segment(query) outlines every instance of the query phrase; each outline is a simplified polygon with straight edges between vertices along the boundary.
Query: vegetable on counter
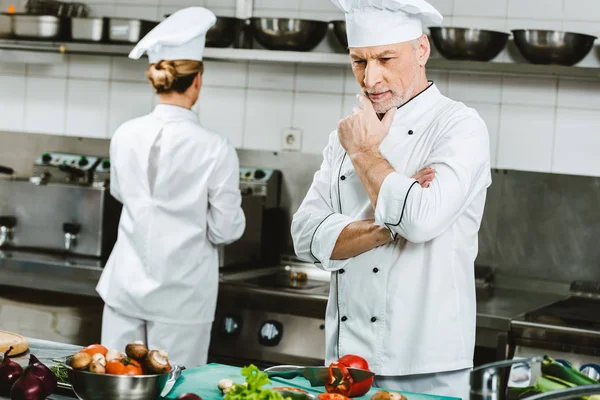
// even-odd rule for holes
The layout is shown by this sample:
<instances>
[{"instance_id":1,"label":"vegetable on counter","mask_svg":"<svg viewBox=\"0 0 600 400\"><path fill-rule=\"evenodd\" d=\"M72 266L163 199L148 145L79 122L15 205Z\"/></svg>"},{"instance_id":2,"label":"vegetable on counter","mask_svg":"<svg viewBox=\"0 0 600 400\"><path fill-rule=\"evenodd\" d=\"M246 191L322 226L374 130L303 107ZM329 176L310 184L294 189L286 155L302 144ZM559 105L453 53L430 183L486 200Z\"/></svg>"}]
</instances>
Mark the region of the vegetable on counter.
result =
<instances>
[{"instance_id":1,"label":"vegetable on counter","mask_svg":"<svg viewBox=\"0 0 600 400\"><path fill-rule=\"evenodd\" d=\"M99 344L93 344L79 351L81 352L78 353L85 353L91 355L89 356L93 356L96 354L101 354L104 356L106 356L108 349L105 347Z\"/></svg>"},{"instance_id":2,"label":"vegetable on counter","mask_svg":"<svg viewBox=\"0 0 600 400\"><path fill-rule=\"evenodd\" d=\"M10 353L13 349L12 345L4 354L3 360L0 364L0 396L9 397L11 389L14 384L19 378L23 373L23 368L17 363L12 360L8 357Z\"/></svg>"},{"instance_id":3,"label":"vegetable on counter","mask_svg":"<svg viewBox=\"0 0 600 400\"><path fill-rule=\"evenodd\" d=\"M281 400L292 400L289 397L285 398L278 391L269 389L262 389L263 386L271 383L267 374L261 371L254 365L243 367L240 374L246 378L245 384L237 384L233 383L225 393L228 382L222 379L219 383L219 387L225 394L224 400Z\"/></svg>"},{"instance_id":4,"label":"vegetable on counter","mask_svg":"<svg viewBox=\"0 0 600 400\"><path fill-rule=\"evenodd\" d=\"M107 374L120 375L128 375L133 376L138 375L142 375L143 371L140 363L128 357L124 357L124 358L113 360L107 363L106 370Z\"/></svg>"},{"instance_id":5,"label":"vegetable on counter","mask_svg":"<svg viewBox=\"0 0 600 400\"><path fill-rule=\"evenodd\" d=\"M349 398L341 394L335 393L322 393L318 395L319 400L350 400Z\"/></svg>"},{"instance_id":6,"label":"vegetable on counter","mask_svg":"<svg viewBox=\"0 0 600 400\"><path fill-rule=\"evenodd\" d=\"M68 375L68 368L61 362L56 362L56 364L50 367L50 370L56 375L57 379L58 382L65 383L69 384Z\"/></svg>"},{"instance_id":7,"label":"vegetable on counter","mask_svg":"<svg viewBox=\"0 0 600 400\"><path fill-rule=\"evenodd\" d=\"M380 390L373 395L370 400L407 400L406 397L399 393L395 392L389 392L382 390Z\"/></svg>"},{"instance_id":8,"label":"vegetable on counter","mask_svg":"<svg viewBox=\"0 0 600 400\"><path fill-rule=\"evenodd\" d=\"M146 370L154 374L163 374L167 373L172 369L168 360L168 354L165 350L156 351L158 350L153 350L149 352L145 358L144 363Z\"/></svg>"},{"instance_id":9,"label":"vegetable on counter","mask_svg":"<svg viewBox=\"0 0 600 400\"><path fill-rule=\"evenodd\" d=\"M327 392L340 394L349 397L358 397L367 394L372 386L374 379L373 377L356 383L348 371L348 368L355 368L369 370L368 363L364 358L354 355L346 355L329 365L329 372L328 381L325 386ZM334 371L335 367L339 368L343 375L341 381L337 382L337 377Z\"/></svg>"},{"instance_id":10,"label":"vegetable on counter","mask_svg":"<svg viewBox=\"0 0 600 400\"><path fill-rule=\"evenodd\" d=\"M136 341L127 345L125 351L127 356L133 359L141 362L145 360L149 352L148 348L144 344L144 343L140 341Z\"/></svg>"},{"instance_id":11,"label":"vegetable on counter","mask_svg":"<svg viewBox=\"0 0 600 400\"><path fill-rule=\"evenodd\" d=\"M31 353L29 363L23 373L11 388L10 396L11 400L41 400L45 399L53 393L57 385L57 378L51 370L43 364Z\"/></svg>"}]
</instances>

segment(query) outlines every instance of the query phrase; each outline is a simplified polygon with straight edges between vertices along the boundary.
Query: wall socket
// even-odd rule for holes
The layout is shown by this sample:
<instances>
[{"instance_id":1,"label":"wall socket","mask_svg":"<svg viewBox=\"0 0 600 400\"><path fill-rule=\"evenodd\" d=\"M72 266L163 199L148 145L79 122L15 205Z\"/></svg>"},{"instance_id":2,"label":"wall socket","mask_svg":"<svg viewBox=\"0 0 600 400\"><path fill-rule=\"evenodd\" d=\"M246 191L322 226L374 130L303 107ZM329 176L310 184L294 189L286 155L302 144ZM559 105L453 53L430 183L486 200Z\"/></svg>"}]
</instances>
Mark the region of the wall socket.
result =
<instances>
[{"instance_id":1,"label":"wall socket","mask_svg":"<svg viewBox=\"0 0 600 400\"><path fill-rule=\"evenodd\" d=\"M282 131L282 151L300 151L302 143L302 130L295 128L287 128Z\"/></svg>"}]
</instances>

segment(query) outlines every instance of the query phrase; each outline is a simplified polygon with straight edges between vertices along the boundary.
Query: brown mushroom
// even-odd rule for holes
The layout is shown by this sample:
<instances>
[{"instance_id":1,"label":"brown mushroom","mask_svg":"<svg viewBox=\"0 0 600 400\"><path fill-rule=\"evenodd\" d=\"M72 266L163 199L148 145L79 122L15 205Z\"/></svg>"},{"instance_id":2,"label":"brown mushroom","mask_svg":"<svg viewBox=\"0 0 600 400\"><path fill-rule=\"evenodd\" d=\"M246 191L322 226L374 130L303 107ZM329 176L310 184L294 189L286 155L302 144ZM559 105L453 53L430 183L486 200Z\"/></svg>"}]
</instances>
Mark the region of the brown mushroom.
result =
<instances>
[{"instance_id":1,"label":"brown mushroom","mask_svg":"<svg viewBox=\"0 0 600 400\"><path fill-rule=\"evenodd\" d=\"M143 362L147 356L149 351L147 347L141 342L138 341L133 343L128 344L125 351L127 356L137 361Z\"/></svg>"},{"instance_id":2,"label":"brown mushroom","mask_svg":"<svg viewBox=\"0 0 600 400\"><path fill-rule=\"evenodd\" d=\"M90 364L91 364L92 360L92 356L86 353L76 353L78 354L74 354L71 358L71 367L75 369L87 369Z\"/></svg>"},{"instance_id":3,"label":"brown mushroom","mask_svg":"<svg viewBox=\"0 0 600 400\"><path fill-rule=\"evenodd\" d=\"M151 350L144 361L144 365L149 373L154 374L165 374L169 372L171 368L168 358L168 353L163 350L158 351L156 350Z\"/></svg>"},{"instance_id":4,"label":"brown mushroom","mask_svg":"<svg viewBox=\"0 0 600 400\"><path fill-rule=\"evenodd\" d=\"M106 372L106 370L104 366L99 362L93 362L90 366L89 371L93 373L101 374L105 374Z\"/></svg>"},{"instance_id":5,"label":"brown mushroom","mask_svg":"<svg viewBox=\"0 0 600 400\"><path fill-rule=\"evenodd\" d=\"M389 392L390 400L407 400L407 398L401 394L396 392Z\"/></svg>"}]
</instances>

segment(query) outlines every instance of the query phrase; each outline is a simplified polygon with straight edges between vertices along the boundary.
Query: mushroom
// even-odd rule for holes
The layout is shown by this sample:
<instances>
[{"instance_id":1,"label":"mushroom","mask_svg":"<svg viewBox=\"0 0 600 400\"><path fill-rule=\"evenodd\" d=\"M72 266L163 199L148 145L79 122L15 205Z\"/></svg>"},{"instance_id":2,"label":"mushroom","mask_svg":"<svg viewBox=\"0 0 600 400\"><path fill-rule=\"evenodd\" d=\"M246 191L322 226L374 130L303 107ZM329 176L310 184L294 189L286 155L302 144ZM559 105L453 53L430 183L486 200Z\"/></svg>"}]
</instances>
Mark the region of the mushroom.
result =
<instances>
[{"instance_id":1,"label":"mushroom","mask_svg":"<svg viewBox=\"0 0 600 400\"><path fill-rule=\"evenodd\" d=\"M74 354L71 358L71 367L75 369L86 369L91 364L92 360L92 356L86 353L76 353L78 354Z\"/></svg>"},{"instance_id":2,"label":"mushroom","mask_svg":"<svg viewBox=\"0 0 600 400\"><path fill-rule=\"evenodd\" d=\"M391 394L386 391L381 390L379 391L378 391L372 396L370 400L391 400Z\"/></svg>"},{"instance_id":3,"label":"mushroom","mask_svg":"<svg viewBox=\"0 0 600 400\"><path fill-rule=\"evenodd\" d=\"M233 380L229 379L221 379L218 384L218 388L225 394L233 388L234 384Z\"/></svg>"},{"instance_id":4,"label":"mushroom","mask_svg":"<svg viewBox=\"0 0 600 400\"><path fill-rule=\"evenodd\" d=\"M143 361L147 357L148 353L148 349L141 341L137 341L127 345L125 351L127 356L137 361Z\"/></svg>"},{"instance_id":5,"label":"mushroom","mask_svg":"<svg viewBox=\"0 0 600 400\"><path fill-rule=\"evenodd\" d=\"M151 350L148 354L144 361L144 365L149 372L155 374L163 374L168 373L171 369L168 359L168 353L163 350L158 351L156 350Z\"/></svg>"},{"instance_id":6,"label":"mushroom","mask_svg":"<svg viewBox=\"0 0 600 400\"><path fill-rule=\"evenodd\" d=\"M101 365L102 367L106 367L106 358L101 353L97 353L92 356L92 364L97 363Z\"/></svg>"},{"instance_id":7,"label":"mushroom","mask_svg":"<svg viewBox=\"0 0 600 400\"><path fill-rule=\"evenodd\" d=\"M107 362L112 360L117 359L117 360L122 358L122 354L120 351L112 349L111 349L107 351L106 357L105 357Z\"/></svg>"},{"instance_id":8,"label":"mushroom","mask_svg":"<svg viewBox=\"0 0 600 400\"><path fill-rule=\"evenodd\" d=\"M101 374L105 374L106 372L105 366L103 365L99 362L93 362L90 366L89 371L93 373Z\"/></svg>"},{"instance_id":9,"label":"mushroom","mask_svg":"<svg viewBox=\"0 0 600 400\"><path fill-rule=\"evenodd\" d=\"M399 393L395 392L389 392L390 400L407 400L406 397Z\"/></svg>"}]
</instances>

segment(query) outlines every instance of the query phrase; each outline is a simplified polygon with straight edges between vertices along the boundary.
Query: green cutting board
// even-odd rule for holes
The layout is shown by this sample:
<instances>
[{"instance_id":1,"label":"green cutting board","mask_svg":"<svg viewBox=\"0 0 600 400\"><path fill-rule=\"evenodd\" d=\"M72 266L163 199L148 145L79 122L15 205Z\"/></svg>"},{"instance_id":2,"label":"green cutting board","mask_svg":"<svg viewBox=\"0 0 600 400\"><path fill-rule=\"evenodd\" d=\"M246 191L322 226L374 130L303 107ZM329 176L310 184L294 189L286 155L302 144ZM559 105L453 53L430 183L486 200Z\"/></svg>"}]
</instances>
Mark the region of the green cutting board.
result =
<instances>
[{"instance_id":1,"label":"green cutting board","mask_svg":"<svg viewBox=\"0 0 600 400\"><path fill-rule=\"evenodd\" d=\"M218 364L209 364L204 366L183 371L181 376L166 399L175 399L180 395L184 393L194 393L199 396L204 400L218 400L224 398L217 386L219 381L226 378L233 380L236 383L243 383L245 379L241 374L241 368ZM303 389L315 395L325 392L325 388L312 388L306 379L299 377L291 380L276 378L271 379L272 384L264 386L267 388L278 387L294 387ZM448 400L453 398L402 392L409 400ZM369 400L372 395L377 392L381 388L373 388L367 395L354 399L358 400Z\"/></svg>"}]
</instances>

